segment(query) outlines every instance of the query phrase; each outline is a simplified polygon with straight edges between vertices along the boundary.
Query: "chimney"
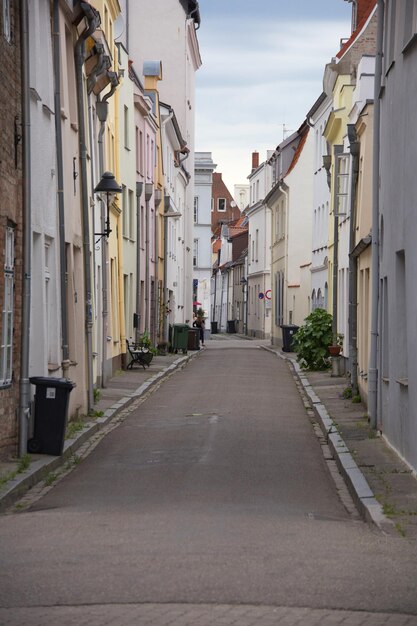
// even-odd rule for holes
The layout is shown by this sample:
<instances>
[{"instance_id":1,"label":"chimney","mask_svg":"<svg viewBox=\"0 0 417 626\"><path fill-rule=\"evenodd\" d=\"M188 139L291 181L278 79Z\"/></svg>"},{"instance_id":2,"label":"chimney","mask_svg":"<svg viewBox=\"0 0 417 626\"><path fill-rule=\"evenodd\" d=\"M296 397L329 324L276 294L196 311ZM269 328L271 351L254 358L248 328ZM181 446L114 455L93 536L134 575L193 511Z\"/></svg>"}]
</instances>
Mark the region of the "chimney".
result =
<instances>
[{"instance_id":1,"label":"chimney","mask_svg":"<svg viewBox=\"0 0 417 626\"><path fill-rule=\"evenodd\" d=\"M252 171L258 168L259 166L259 153L255 151L255 152L252 153Z\"/></svg>"}]
</instances>

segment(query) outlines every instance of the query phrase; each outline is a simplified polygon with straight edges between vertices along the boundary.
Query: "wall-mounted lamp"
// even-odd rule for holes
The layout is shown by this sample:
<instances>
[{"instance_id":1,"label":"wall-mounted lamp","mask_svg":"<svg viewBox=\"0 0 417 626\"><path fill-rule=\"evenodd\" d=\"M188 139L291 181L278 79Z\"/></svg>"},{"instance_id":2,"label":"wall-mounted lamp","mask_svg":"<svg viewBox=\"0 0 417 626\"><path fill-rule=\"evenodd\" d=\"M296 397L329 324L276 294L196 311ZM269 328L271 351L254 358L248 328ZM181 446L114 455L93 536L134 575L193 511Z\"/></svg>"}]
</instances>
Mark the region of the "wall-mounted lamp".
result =
<instances>
[{"instance_id":1,"label":"wall-mounted lamp","mask_svg":"<svg viewBox=\"0 0 417 626\"><path fill-rule=\"evenodd\" d=\"M330 190L331 187L331 172L332 156L330 155L323 155L323 167L325 168L327 176L327 183Z\"/></svg>"},{"instance_id":2,"label":"wall-mounted lamp","mask_svg":"<svg viewBox=\"0 0 417 626\"><path fill-rule=\"evenodd\" d=\"M107 214L105 227L104 232L100 233L94 233L95 236L104 237L108 238L111 232L110 223L110 205L111 199L113 195L122 192L122 187L118 185L117 181L115 179L114 175L110 172L104 172L100 181L94 190L94 193L106 193Z\"/></svg>"}]
</instances>

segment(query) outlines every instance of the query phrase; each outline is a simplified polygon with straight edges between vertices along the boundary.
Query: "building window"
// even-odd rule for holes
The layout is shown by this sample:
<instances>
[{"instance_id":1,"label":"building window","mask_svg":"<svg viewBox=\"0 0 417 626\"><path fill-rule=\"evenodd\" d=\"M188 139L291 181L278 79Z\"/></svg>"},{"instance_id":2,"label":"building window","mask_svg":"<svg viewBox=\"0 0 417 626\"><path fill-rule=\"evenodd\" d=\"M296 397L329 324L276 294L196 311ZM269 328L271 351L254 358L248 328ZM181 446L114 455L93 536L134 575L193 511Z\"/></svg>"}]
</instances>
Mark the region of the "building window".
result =
<instances>
[{"instance_id":1,"label":"building window","mask_svg":"<svg viewBox=\"0 0 417 626\"><path fill-rule=\"evenodd\" d=\"M129 110L127 106L125 104L124 109L124 145L126 149L130 149L129 140Z\"/></svg>"},{"instance_id":2,"label":"building window","mask_svg":"<svg viewBox=\"0 0 417 626\"><path fill-rule=\"evenodd\" d=\"M14 228L6 227L5 253L4 276L4 298L2 314L2 329L0 351L0 386L10 385L12 381L12 358L13 354L12 350L13 340L13 317L14 311L13 307L14 293Z\"/></svg>"},{"instance_id":3,"label":"building window","mask_svg":"<svg viewBox=\"0 0 417 626\"><path fill-rule=\"evenodd\" d=\"M127 190L125 185L122 185L122 231L124 237L128 237L129 233L129 218L127 198Z\"/></svg>"},{"instance_id":4,"label":"building window","mask_svg":"<svg viewBox=\"0 0 417 626\"><path fill-rule=\"evenodd\" d=\"M135 229L135 201L134 192L131 190L129 190L129 236L132 241L136 240L135 239L136 234Z\"/></svg>"},{"instance_id":5,"label":"building window","mask_svg":"<svg viewBox=\"0 0 417 626\"><path fill-rule=\"evenodd\" d=\"M214 198L211 198L211 210L213 213L214 209Z\"/></svg>"},{"instance_id":6,"label":"building window","mask_svg":"<svg viewBox=\"0 0 417 626\"><path fill-rule=\"evenodd\" d=\"M403 52L408 48L410 44L415 42L416 38L417 28L417 4L416 0L405 0L405 11L404 30L403 43L404 47Z\"/></svg>"},{"instance_id":7,"label":"building window","mask_svg":"<svg viewBox=\"0 0 417 626\"><path fill-rule=\"evenodd\" d=\"M6 39L10 44L11 41L11 30L10 7L10 0L3 0L3 34Z\"/></svg>"},{"instance_id":8,"label":"building window","mask_svg":"<svg viewBox=\"0 0 417 626\"><path fill-rule=\"evenodd\" d=\"M198 265L198 239L194 239L193 244L193 267L197 267Z\"/></svg>"},{"instance_id":9,"label":"building window","mask_svg":"<svg viewBox=\"0 0 417 626\"><path fill-rule=\"evenodd\" d=\"M198 196L194 196L194 223L198 223L198 212L199 198Z\"/></svg>"},{"instance_id":10,"label":"building window","mask_svg":"<svg viewBox=\"0 0 417 626\"><path fill-rule=\"evenodd\" d=\"M226 199L224 198L218 198L217 203L217 210L220 212L225 212L226 210Z\"/></svg>"}]
</instances>

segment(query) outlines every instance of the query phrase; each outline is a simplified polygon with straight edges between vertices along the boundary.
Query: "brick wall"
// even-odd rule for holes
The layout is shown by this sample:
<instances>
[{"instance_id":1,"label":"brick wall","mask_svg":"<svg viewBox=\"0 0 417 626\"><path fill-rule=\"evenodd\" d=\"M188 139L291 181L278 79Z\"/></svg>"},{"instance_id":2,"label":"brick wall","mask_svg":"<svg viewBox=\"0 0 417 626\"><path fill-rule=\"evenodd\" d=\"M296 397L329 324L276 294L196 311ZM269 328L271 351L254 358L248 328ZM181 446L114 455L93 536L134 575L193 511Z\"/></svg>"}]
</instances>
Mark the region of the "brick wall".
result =
<instances>
[{"instance_id":1,"label":"brick wall","mask_svg":"<svg viewBox=\"0 0 417 626\"><path fill-rule=\"evenodd\" d=\"M237 205L232 207L232 203L236 204L231 194L222 179L222 174L214 171L213 176L212 190L213 206L212 217L211 221L212 231L214 232L217 227L222 223L228 223L237 219L240 217L240 211ZM217 211L218 201L217 203L218 198L226 198L226 211Z\"/></svg>"},{"instance_id":2,"label":"brick wall","mask_svg":"<svg viewBox=\"0 0 417 626\"><path fill-rule=\"evenodd\" d=\"M15 225L15 234L14 303L13 356L13 381L9 388L0 388L0 452L10 452L15 453L18 439L17 413L19 402L19 393L22 286L22 142L20 141L15 155L15 122L17 134L22 135L21 96L20 27L20 0L11 0L11 41L7 41L4 35L2 15L0 15L0 81L2 88L0 92L0 138L1 143L0 160L0 310L3 310L4 298L4 281L5 235L7 225ZM0 338L2 335L2 316L0 316ZM17 155L17 165L15 160Z\"/></svg>"}]
</instances>

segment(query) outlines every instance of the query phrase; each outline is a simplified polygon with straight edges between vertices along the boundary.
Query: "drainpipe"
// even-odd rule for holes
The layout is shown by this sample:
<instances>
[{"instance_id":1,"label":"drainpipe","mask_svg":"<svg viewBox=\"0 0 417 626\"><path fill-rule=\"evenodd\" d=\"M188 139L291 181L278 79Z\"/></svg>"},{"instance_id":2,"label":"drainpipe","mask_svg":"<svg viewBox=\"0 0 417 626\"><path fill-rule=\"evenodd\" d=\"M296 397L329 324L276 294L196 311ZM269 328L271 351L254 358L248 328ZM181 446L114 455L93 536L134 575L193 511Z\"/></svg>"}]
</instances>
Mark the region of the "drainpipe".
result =
<instances>
[{"instance_id":1,"label":"drainpipe","mask_svg":"<svg viewBox=\"0 0 417 626\"><path fill-rule=\"evenodd\" d=\"M149 214L150 208L149 203L153 193L153 183L145 183L145 201L146 205L145 222L145 325L144 330L150 334L150 329L149 325L150 319L150 309L149 305L150 293L149 295L150 287L150 272L149 261L150 243Z\"/></svg>"},{"instance_id":2,"label":"drainpipe","mask_svg":"<svg viewBox=\"0 0 417 626\"><path fill-rule=\"evenodd\" d=\"M285 256L284 279L288 285L288 274L287 270L288 266L288 233L289 207L288 192L284 189L284 185L288 190L288 186L282 182L278 188L281 193L285 196ZM288 324L289 320L288 317L287 302L287 289L283 288L283 300L282 304L283 312L283 317Z\"/></svg>"},{"instance_id":3,"label":"drainpipe","mask_svg":"<svg viewBox=\"0 0 417 626\"><path fill-rule=\"evenodd\" d=\"M30 412L29 350L31 293L31 242L32 238L31 227L31 163L30 154L31 148L30 125L30 105L29 66L30 62L28 26L28 0L22 0L21 5L21 58L22 94L23 174L23 236L22 321L21 359L20 376L19 431L19 456L23 456L27 453L28 423Z\"/></svg>"},{"instance_id":4,"label":"drainpipe","mask_svg":"<svg viewBox=\"0 0 417 626\"><path fill-rule=\"evenodd\" d=\"M88 413L92 409L94 401L93 394L93 365L92 342L92 328L93 324L92 307L91 261L89 211L89 200L87 176L87 158L86 135L84 111L84 98L83 67L85 59L85 41L101 24L99 13L88 3L82 2L81 6L88 21L88 27L80 36L75 45L75 65L77 96L77 103L79 134L80 168L82 213L84 264L85 294L85 323L87 370L87 401Z\"/></svg>"},{"instance_id":5,"label":"drainpipe","mask_svg":"<svg viewBox=\"0 0 417 626\"><path fill-rule=\"evenodd\" d=\"M371 323L371 336L368 381L368 409L371 428L377 428L377 412L378 408L377 397L378 386L377 382L378 372L377 368L378 334L379 294L379 189L380 163L380 91L382 72L383 40L384 8L384 0L378 0L377 5L378 20L377 33L377 47L375 69L374 98L374 121L373 144L372 207L372 271L371 300L372 304Z\"/></svg>"},{"instance_id":6,"label":"drainpipe","mask_svg":"<svg viewBox=\"0 0 417 626\"><path fill-rule=\"evenodd\" d=\"M102 345L101 376L101 385L104 389L106 385L107 338L108 334L108 241L106 237L101 237L101 243L102 286L102 334L101 341ZM98 145L99 167L100 176L104 171L104 154L103 137L105 130L105 124L108 113L108 103L104 100L96 102L96 112L100 123L100 127L98 135ZM107 214L106 203L100 198L101 206L100 216L101 226L101 232L105 232Z\"/></svg>"},{"instance_id":7,"label":"drainpipe","mask_svg":"<svg viewBox=\"0 0 417 626\"><path fill-rule=\"evenodd\" d=\"M106 364L107 359L108 315L108 239L102 236L101 241L102 288L102 339L101 387L105 388L107 379ZM96 104L96 111L100 124L98 139L99 171L101 177L104 171L104 149L103 138L105 130L105 124L108 114L108 100L114 93L119 83L116 72L108 72L111 82L111 88L109 92L105 94L102 100L98 100ZM101 232L105 232L107 215L107 207L105 202L101 200L101 212L100 216L101 224Z\"/></svg>"},{"instance_id":8,"label":"drainpipe","mask_svg":"<svg viewBox=\"0 0 417 626\"><path fill-rule=\"evenodd\" d=\"M332 318L332 332L334 344L336 343L338 328L338 259L339 237L339 211L337 191L339 168L339 161L338 157L343 151L343 145L334 145L334 176L333 199L334 231L333 229L333 280L332 285L333 289Z\"/></svg>"},{"instance_id":9,"label":"drainpipe","mask_svg":"<svg viewBox=\"0 0 417 626\"><path fill-rule=\"evenodd\" d=\"M67 282L65 223L64 183L63 166L63 152L61 118L60 114L61 108L61 95L60 90L61 80L60 59L61 57L60 46L59 1L60 0L54 0L53 11L53 50L55 93L54 101L55 115L55 129L56 139L58 198L59 224L60 280L60 287L62 351L62 373L64 378L68 378L68 374L70 363L69 357L68 324L66 290Z\"/></svg>"},{"instance_id":10,"label":"drainpipe","mask_svg":"<svg viewBox=\"0 0 417 626\"><path fill-rule=\"evenodd\" d=\"M139 344L140 332L141 302L141 285L140 281L141 271L141 264L140 260L141 255L140 242L141 230L140 219L141 215L140 204L140 200L143 188L143 182L136 182L136 277L136 314L138 315L137 324L135 331L135 342Z\"/></svg>"},{"instance_id":11,"label":"drainpipe","mask_svg":"<svg viewBox=\"0 0 417 626\"><path fill-rule=\"evenodd\" d=\"M360 148L354 124L348 124L348 135L350 142L349 150L352 156L352 173L350 195L350 221L349 244L349 314L348 318L349 334L349 361L352 395L355 396L358 394L358 362L357 339L357 257L354 257L356 225L357 199L356 197L359 168L359 152Z\"/></svg>"}]
</instances>

